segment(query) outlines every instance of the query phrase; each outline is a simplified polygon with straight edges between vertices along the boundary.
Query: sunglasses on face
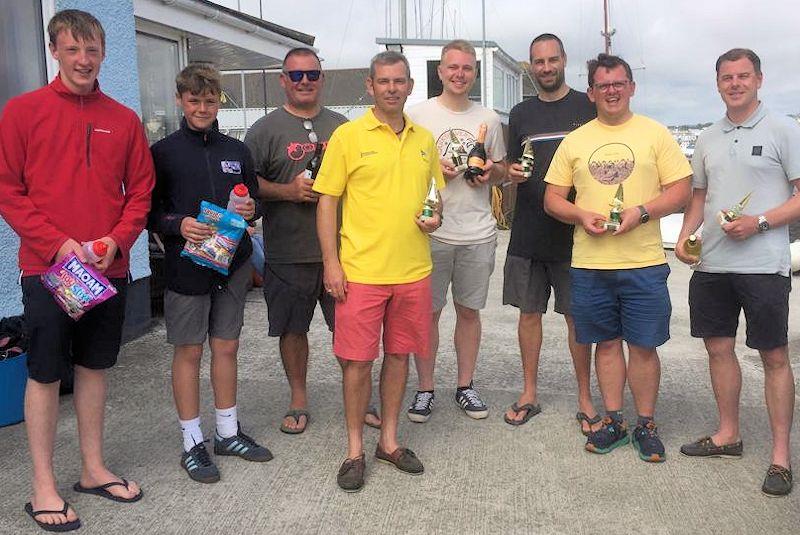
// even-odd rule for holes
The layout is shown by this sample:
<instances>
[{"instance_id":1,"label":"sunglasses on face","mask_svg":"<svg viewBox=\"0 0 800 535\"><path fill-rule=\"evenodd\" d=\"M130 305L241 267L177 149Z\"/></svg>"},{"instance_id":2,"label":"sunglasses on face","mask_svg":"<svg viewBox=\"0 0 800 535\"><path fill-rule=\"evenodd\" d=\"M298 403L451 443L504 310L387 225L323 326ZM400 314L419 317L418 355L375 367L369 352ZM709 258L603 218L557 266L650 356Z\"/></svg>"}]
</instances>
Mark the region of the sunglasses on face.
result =
<instances>
[{"instance_id":1,"label":"sunglasses on face","mask_svg":"<svg viewBox=\"0 0 800 535\"><path fill-rule=\"evenodd\" d=\"M313 124L311 120L307 119L303 121L303 125L304 129L308 131L308 136L309 142L317 144L318 140L318 136L314 130Z\"/></svg>"},{"instance_id":2,"label":"sunglasses on face","mask_svg":"<svg viewBox=\"0 0 800 535\"><path fill-rule=\"evenodd\" d=\"M290 71L284 71L284 74L294 83L300 83L305 75L309 81L313 82L319 80L321 74L321 70L292 70Z\"/></svg>"}]
</instances>

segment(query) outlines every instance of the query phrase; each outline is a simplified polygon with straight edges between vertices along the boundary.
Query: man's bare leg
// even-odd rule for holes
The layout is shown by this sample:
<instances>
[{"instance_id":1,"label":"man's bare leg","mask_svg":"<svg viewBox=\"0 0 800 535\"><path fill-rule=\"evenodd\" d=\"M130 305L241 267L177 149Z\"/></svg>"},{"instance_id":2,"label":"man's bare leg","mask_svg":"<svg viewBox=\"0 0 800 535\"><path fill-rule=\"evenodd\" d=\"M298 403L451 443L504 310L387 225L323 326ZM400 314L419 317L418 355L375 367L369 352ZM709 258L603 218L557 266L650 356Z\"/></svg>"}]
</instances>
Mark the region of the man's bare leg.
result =
<instances>
[{"instance_id":1,"label":"man's bare leg","mask_svg":"<svg viewBox=\"0 0 800 535\"><path fill-rule=\"evenodd\" d=\"M348 459L353 459L361 456L364 451L363 444L363 423L371 395L371 384L372 362L350 361L338 358L343 374L343 392L346 427L348 439Z\"/></svg>"},{"instance_id":2,"label":"man's bare leg","mask_svg":"<svg viewBox=\"0 0 800 535\"><path fill-rule=\"evenodd\" d=\"M29 378L27 382L25 394L25 421L33 472L31 503L33 510L62 510L64 499L58 494L53 468L53 459L54 443L57 426L60 382L41 383ZM66 516L59 514L49 514L36 516L39 521L50 524L62 524L73 521L78 518L74 510L70 508Z\"/></svg>"},{"instance_id":3,"label":"man's bare leg","mask_svg":"<svg viewBox=\"0 0 800 535\"><path fill-rule=\"evenodd\" d=\"M571 315L564 315L568 333L568 345L573 363L578 390L578 410L591 418L597 414L593 404L590 385L591 357L592 344L581 344L577 342L574 323ZM600 422L591 426L585 422L581 422L581 427L584 432L596 431L602 426Z\"/></svg>"},{"instance_id":4,"label":"man's bare leg","mask_svg":"<svg viewBox=\"0 0 800 535\"><path fill-rule=\"evenodd\" d=\"M709 370L719 415L719 429L711 438L716 445L725 445L735 443L740 440L739 416L739 405L742 380L740 367L735 351L735 337L715 337L703 339L709 356Z\"/></svg>"},{"instance_id":5,"label":"man's bare leg","mask_svg":"<svg viewBox=\"0 0 800 535\"><path fill-rule=\"evenodd\" d=\"M172 367L172 379L173 393L179 420L190 420L199 417L199 374L203 351L203 346L199 344L175 346Z\"/></svg>"},{"instance_id":6,"label":"man's bare leg","mask_svg":"<svg viewBox=\"0 0 800 535\"><path fill-rule=\"evenodd\" d=\"M523 391L518 400L517 405L532 404L537 404L537 392L538 366L542 341L542 313L520 313L518 324L518 335L523 373ZM508 420L521 421L525 415L525 410L516 412L509 408L506 413Z\"/></svg>"},{"instance_id":7,"label":"man's bare leg","mask_svg":"<svg viewBox=\"0 0 800 535\"><path fill-rule=\"evenodd\" d=\"M654 417L655 409L660 383L660 361L656 348L649 348L628 344L629 360L627 371L628 381L634 400L638 416Z\"/></svg>"},{"instance_id":8,"label":"man's bare leg","mask_svg":"<svg viewBox=\"0 0 800 535\"><path fill-rule=\"evenodd\" d=\"M237 404L237 372L238 368L237 357L239 345L239 340L228 340L217 338L210 338L209 343L212 353L210 373L216 408L221 409L230 408Z\"/></svg>"},{"instance_id":9,"label":"man's bare leg","mask_svg":"<svg viewBox=\"0 0 800 535\"><path fill-rule=\"evenodd\" d=\"M82 462L81 485L88 488L95 487L114 481L121 482L121 478L117 476L107 469L103 459L103 438L104 416L107 386L106 377L106 370L96 370L76 365L75 372L74 404L78 422L78 429ZM127 488L120 486L108 487L108 491L116 496L124 498L132 498L139 494L139 486L134 482L129 480Z\"/></svg>"},{"instance_id":10,"label":"man's bare leg","mask_svg":"<svg viewBox=\"0 0 800 535\"><path fill-rule=\"evenodd\" d=\"M307 375L309 351L307 333L286 333L280 337L279 347L284 368L291 391L289 409L306 409L308 404L307 395ZM306 416L300 416L297 421L292 417L284 417L283 426L296 430L303 429L307 424Z\"/></svg>"},{"instance_id":11,"label":"man's bare leg","mask_svg":"<svg viewBox=\"0 0 800 535\"><path fill-rule=\"evenodd\" d=\"M765 394L767 407L773 439L772 458L771 463L787 468L791 468L790 437L794 410L795 390L794 379L788 356L788 346L783 346L773 349L760 351L765 373Z\"/></svg>"},{"instance_id":12,"label":"man's bare leg","mask_svg":"<svg viewBox=\"0 0 800 535\"><path fill-rule=\"evenodd\" d=\"M626 368L622 345L622 339L617 339L604 341L596 343L595 366L604 407L607 412L623 410L623 393L626 380Z\"/></svg>"},{"instance_id":13,"label":"man's bare leg","mask_svg":"<svg viewBox=\"0 0 800 535\"><path fill-rule=\"evenodd\" d=\"M479 311L454 303L456 314L456 323L454 335L454 342L457 360L457 387L467 387L472 383L481 341L481 320Z\"/></svg>"},{"instance_id":14,"label":"man's bare leg","mask_svg":"<svg viewBox=\"0 0 800 535\"><path fill-rule=\"evenodd\" d=\"M394 452L399 446L397 435L399 414L401 410L408 372L408 355L387 354L384 357L383 365L381 371L380 387L381 403L381 416L383 423L381 428L380 445L385 452L390 453Z\"/></svg>"},{"instance_id":15,"label":"man's bare leg","mask_svg":"<svg viewBox=\"0 0 800 535\"><path fill-rule=\"evenodd\" d=\"M434 372L436 357L439 345L439 322L442 310L439 310L432 313L431 336L431 356L427 358L414 357L415 365L418 377L418 391L434 391Z\"/></svg>"}]
</instances>

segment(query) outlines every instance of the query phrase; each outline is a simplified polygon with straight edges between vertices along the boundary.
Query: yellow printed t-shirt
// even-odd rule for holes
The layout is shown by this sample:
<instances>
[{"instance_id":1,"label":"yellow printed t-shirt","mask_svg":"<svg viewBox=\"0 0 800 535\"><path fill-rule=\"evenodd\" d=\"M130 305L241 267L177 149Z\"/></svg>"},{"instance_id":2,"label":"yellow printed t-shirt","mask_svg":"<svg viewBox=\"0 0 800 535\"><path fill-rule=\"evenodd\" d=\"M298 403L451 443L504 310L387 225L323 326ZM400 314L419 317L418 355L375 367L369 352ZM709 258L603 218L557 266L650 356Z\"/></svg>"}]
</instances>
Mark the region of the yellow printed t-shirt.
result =
<instances>
[{"instance_id":1,"label":"yellow printed t-shirt","mask_svg":"<svg viewBox=\"0 0 800 535\"><path fill-rule=\"evenodd\" d=\"M595 119L568 134L557 149L545 178L545 182L559 186L574 186L576 193L575 204L580 208L608 216L618 185L623 184L624 208L642 205L658 196L662 187L692 174L690 165L666 127L651 119L640 115L635 115L622 125L613 126L605 125ZM665 263L659 220L652 218L649 222L619 236L613 236L610 231L598 236L591 236L579 225L575 225L572 267L594 269L625 269L646 267Z\"/></svg>"},{"instance_id":2,"label":"yellow printed t-shirt","mask_svg":"<svg viewBox=\"0 0 800 535\"><path fill-rule=\"evenodd\" d=\"M441 172L438 153L431 132L413 123L406 115L404 132L398 137L387 124L381 123L370 109L363 117L337 127L330 139L313 189L318 193L342 197L342 214L340 260L348 281L369 284L397 284L415 282L428 276L432 269L429 239L416 225L415 216L421 209L433 176L439 190L445 185Z\"/></svg>"}]
</instances>

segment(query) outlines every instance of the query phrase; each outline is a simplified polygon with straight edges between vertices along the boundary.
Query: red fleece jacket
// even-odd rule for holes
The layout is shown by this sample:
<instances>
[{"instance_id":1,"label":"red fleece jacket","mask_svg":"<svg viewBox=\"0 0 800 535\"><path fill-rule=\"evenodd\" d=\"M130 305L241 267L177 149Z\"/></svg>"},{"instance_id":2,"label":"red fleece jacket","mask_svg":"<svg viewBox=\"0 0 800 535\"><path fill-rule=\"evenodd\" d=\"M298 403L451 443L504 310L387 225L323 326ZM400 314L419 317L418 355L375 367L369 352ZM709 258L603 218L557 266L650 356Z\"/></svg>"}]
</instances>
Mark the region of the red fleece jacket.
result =
<instances>
[{"instance_id":1,"label":"red fleece jacket","mask_svg":"<svg viewBox=\"0 0 800 535\"><path fill-rule=\"evenodd\" d=\"M56 253L69 237L79 242L110 236L118 244L119 254L105 274L110 277L125 277L128 270L130 249L145 226L154 180L152 159L140 120L134 112L102 93L97 85L90 95L80 96L70 92L58 76L49 85L9 100L0 119L0 214L20 237L19 266L24 275L42 274L53 262Z\"/></svg>"}]
</instances>

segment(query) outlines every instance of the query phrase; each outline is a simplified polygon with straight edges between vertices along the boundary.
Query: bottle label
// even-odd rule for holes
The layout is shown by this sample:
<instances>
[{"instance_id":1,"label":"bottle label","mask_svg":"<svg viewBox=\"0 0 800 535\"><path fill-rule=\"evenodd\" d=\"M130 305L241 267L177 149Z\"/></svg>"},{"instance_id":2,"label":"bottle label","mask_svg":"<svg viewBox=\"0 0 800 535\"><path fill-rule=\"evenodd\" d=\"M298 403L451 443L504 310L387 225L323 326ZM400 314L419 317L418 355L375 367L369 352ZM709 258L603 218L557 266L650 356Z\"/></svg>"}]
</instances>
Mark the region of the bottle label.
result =
<instances>
[{"instance_id":1,"label":"bottle label","mask_svg":"<svg viewBox=\"0 0 800 535\"><path fill-rule=\"evenodd\" d=\"M481 168L485 165L485 161L483 158L476 156L472 156L468 158L468 166L473 167L481 167Z\"/></svg>"}]
</instances>

